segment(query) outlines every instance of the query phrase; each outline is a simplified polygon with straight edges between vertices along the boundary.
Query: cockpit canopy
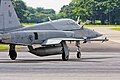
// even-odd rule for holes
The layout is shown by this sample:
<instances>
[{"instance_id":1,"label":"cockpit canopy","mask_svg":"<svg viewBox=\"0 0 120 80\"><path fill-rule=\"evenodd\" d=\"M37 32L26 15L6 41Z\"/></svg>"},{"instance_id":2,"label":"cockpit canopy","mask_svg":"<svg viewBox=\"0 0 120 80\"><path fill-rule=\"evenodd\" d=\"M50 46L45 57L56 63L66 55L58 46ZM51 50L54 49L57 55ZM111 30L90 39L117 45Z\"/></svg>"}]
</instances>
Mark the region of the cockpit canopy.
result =
<instances>
[{"instance_id":1,"label":"cockpit canopy","mask_svg":"<svg viewBox=\"0 0 120 80\"><path fill-rule=\"evenodd\" d=\"M36 25L32 27L33 26L22 29L23 30L69 30L67 31L72 30L80 29L80 25L77 24L74 20L70 19L58 19L60 20L56 20L43 23L37 24Z\"/></svg>"}]
</instances>

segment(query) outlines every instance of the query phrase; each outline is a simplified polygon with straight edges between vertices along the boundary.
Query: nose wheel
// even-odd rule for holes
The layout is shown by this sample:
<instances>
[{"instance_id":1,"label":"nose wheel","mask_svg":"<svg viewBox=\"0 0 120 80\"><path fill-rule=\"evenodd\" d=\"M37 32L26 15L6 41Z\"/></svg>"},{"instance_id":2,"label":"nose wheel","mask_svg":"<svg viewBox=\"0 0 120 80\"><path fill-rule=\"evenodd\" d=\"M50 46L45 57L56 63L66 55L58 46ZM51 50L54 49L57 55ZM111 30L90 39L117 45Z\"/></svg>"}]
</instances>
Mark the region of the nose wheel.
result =
<instances>
[{"instance_id":1,"label":"nose wheel","mask_svg":"<svg viewBox=\"0 0 120 80\"><path fill-rule=\"evenodd\" d=\"M17 58L17 54L15 50L15 45L10 45L9 54L9 55L11 59L11 60L15 60Z\"/></svg>"}]
</instances>

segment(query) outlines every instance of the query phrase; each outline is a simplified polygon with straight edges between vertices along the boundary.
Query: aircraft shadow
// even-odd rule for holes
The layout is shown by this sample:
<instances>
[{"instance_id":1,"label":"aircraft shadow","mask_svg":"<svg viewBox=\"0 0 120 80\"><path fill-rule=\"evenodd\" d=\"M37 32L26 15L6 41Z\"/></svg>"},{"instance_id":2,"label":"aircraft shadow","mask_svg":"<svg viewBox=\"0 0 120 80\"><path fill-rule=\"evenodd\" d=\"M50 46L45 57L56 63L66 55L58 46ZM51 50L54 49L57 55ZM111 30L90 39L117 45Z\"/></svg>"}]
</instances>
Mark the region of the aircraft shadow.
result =
<instances>
[{"instance_id":1,"label":"aircraft shadow","mask_svg":"<svg viewBox=\"0 0 120 80\"><path fill-rule=\"evenodd\" d=\"M0 63L39 63L52 62L60 62L63 60L61 59L18 59L14 61L13 61L9 59L0 59ZM91 57L93 58L88 58L74 59L69 59L69 61L67 62L102 62L107 59L112 58L116 58L114 57ZM98 60L99 60L100 61L98 61Z\"/></svg>"}]
</instances>

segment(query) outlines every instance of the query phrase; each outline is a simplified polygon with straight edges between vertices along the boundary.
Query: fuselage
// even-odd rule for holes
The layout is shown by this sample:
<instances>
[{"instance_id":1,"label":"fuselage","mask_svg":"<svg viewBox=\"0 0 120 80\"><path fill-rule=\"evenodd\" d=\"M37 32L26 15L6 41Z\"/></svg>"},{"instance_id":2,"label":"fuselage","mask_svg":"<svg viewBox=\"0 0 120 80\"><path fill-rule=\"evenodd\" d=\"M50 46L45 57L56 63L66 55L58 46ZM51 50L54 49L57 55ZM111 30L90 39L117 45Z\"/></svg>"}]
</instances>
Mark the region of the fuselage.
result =
<instances>
[{"instance_id":1,"label":"fuselage","mask_svg":"<svg viewBox=\"0 0 120 80\"><path fill-rule=\"evenodd\" d=\"M38 44L42 44L45 40L55 38L69 38L84 39L88 39L95 38L101 36L101 34L98 34L100 33L93 31L95 30L89 30L91 29L84 28L78 24L73 20L69 19L61 19L59 20L51 21L44 23L35 25L35 26L21 28L16 30L11 31L2 35L2 42L5 43L19 44L26 45Z\"/></svg>"}]
</instances>

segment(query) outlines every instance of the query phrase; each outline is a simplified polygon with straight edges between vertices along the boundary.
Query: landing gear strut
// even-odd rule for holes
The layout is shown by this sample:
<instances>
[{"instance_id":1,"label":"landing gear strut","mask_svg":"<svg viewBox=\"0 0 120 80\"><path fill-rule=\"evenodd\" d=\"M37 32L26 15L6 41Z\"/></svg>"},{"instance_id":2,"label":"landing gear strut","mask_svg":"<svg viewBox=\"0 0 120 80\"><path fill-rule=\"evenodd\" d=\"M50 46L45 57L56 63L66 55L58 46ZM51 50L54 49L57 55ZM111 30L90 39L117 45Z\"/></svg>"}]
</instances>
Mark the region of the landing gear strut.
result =
<instances>
[{"instance_id":1,"label":"landing gear strut","mask_svg":"<svg viewBox=\"0 0 120 80\"><path fill-rule=\"evenodd\" d=\"M15 49L15 45L11 44L10 43L9 55L12 60L15 60L17 58L17 54Z\"/></svg>"},{"instance_id":2,"label":"landing gear strut","mask_svg":"<svg viewBox=\"0 0 120 80\"><path fill-rule=\"evenodd\" d=\"M67 45L65 41L61 42L62 47L63 47L62 51L63 51L62 55L62 59L63 61L67 61L69 58L69 50Z\"/></svg>"},{"instance_id":3,"label":"landing gear strut","mask_svg":"<svg viewBox=\"0 0 120 80\"><path fill-rule=\"evenodd\" d=\"M78 42L80 41L76 42L77 50L77 58L81 58L81 51L80 42Z\"/></svg>"}]
</instances>

